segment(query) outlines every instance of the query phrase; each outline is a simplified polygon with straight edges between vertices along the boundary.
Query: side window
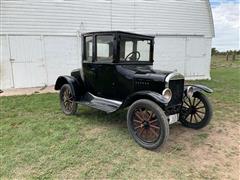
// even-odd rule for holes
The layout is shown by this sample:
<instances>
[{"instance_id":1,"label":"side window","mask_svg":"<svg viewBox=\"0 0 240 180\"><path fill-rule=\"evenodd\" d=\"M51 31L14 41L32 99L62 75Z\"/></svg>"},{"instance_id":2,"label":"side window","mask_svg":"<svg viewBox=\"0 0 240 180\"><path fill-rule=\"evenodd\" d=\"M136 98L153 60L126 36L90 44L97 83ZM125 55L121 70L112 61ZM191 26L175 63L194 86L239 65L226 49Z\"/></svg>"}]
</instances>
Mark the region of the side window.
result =
<instances>
[{"instance_id":1,"label":"side window","mask_svg":"<svg viewBox=\"0 0 240 180\"><path fill-rule=\"evenodd\" d=\"M92 48L93 40L92 36L89 36L85 37L85 55L86 61L90 61L91 63L92 59L92 53L93 55Z\"/></svg>"},{"instance_id":2,"label":"side window","mask_svg":"<svg viewBox=\"0 0 240 180\"><path fill-rule=\"evenodd\" d=\"M113 36L107 35L103 35L105 36L97 36L96 41L97 45L96 49L97 47L97 61L102 62L112 62L113 58Z\"/></svg>"}]
</instances>

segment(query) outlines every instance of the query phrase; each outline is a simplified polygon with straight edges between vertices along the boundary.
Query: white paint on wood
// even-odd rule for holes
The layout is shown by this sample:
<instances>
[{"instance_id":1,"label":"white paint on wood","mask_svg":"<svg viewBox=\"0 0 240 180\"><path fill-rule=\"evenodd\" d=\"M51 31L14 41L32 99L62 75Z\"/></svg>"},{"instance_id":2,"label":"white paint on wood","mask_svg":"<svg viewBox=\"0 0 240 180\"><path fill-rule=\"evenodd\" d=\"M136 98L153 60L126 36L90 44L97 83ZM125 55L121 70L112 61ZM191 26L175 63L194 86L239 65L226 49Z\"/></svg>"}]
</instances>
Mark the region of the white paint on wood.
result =
<instances>
[{"instance_id":1,"label":"white paint on wood","mask_svg":"<svg viewBox=\"0 0 240 180\"><path fill-rule=\"evenodd\" d=\"M87 0L75 1L31 1L31 4L27 1L11 0L13 1L1 0L2 10L1 15L3 28L0 33L3 34L13 34L34 35L39 34L46 35L75 35L83 22L85 31L121 30L149 34L161 34L184 35L188 34L195 35L203 35L209 37L214 37L214 31L210 5L208 0L184 0L180 1L174 0L165 1L155 0L151 1L141 0L120 1L118 0L100 0L91 1Z\"/></svg>"},{"instance_id":2,"label":"white paint on wood","mask_svg":"<svg viewBox=\"0 0 240 180\"><path fill-rule=\"evenodd\" d=\"M0 89L3 89L13 87L13 81L11 68L10 57L9 45L8 40L8 36L0 36Z\"/></svg>"},{"instance_id":3,"label":"white paint on wood","mask_svg":"<svg viewBox=\"0 0 240 180\"><path fill-rule=\"evenodd\" d=\"M211 49L211 38L199 37L185 37L183 36L179 37L161 36L155 39L154 64L154 69L168 70L172 71L176 70L181 73L185 75L186 79L210 79L210 75Z\"/></svg>"},{"instance_id":4,"label":"white paint on wood","mask_svg":"<svg viewBox=\"0 0 240 180\"><path fill-rule=\"evenodd\" d=\"M79 60L77 39L76 37L57 37L45 36L44 38L46 62L47 73L49 78L47 83L50 85L54 84L58 76L63 75L69 75L72 70L78 68L80 68L81 64L81 61Z\"/></svg>"},{"instance_id":5,"label":"white paint on wood","mask_svg":"<svg viewBox=\"0 0 240 180\"><path fill-rule=\"evenodd\" d=\"M186 37L178 37L162 36L160 37L156 37L155 41L154 58L154 68L164 70L168 70L172 71L176 70L181 73L185 75L185 64L186 54L185 50L186 42Z\"/></svg>"},{"instance_id":6,"label":"white paint on wood","mask_svg":"<svg viewBox=\"0 0 240 180\"><path fill-rule=\"evenodd\" d=\"M14 80L14 86L15 88L26 87L43 86L45 83L46 79L45 75L44 66L43 55L41 47L41 38L38 36L30 36L26 37L22 36L10 36L9 39L10 51L11 57L12 69Z\"/></svg>"},{"instance_id":7,"label":"white paint on wood","mask_svg":"<svg viewBox=\"0 0 240 180\"><path fill-rule=\"evenodd\" d=\"M13 1L2 0L0 16L1 22L0 37L1 41L0 88L4 89L14 87L27 87L49 85L54 84L58 75L69 75L71 70L77 68L81 67L81 39L77 34L92 31L119 30L152 35L156 35L154 57L154 68L165 70L176 70L185 75L187 79L210 79L211 44L214 33L214 29L210 5L208 0L184 0L180 1L174 0L165 1L155 0L150 1L142 0L135 0L125 1L111 0L51 1L27 1L11 0ZM14 58L14 62L9 60Z\"/></svg>"}]
</instances>

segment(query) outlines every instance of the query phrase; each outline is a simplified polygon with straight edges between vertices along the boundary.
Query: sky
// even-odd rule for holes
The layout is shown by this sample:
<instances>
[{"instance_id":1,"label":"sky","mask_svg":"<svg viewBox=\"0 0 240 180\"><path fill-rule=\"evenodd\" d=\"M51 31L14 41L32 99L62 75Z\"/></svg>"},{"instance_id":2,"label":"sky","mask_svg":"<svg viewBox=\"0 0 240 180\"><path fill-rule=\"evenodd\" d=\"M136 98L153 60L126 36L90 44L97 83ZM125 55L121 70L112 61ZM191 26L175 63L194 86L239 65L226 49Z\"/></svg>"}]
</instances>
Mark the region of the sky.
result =
<instances>
[{"instance_id":1,"label":"sky","mask_svg":"<svg viewBox=\"0 0 240 180\"><path fill-rule=\"evenodd\" d=\"M239 46L240 42L239 37L240 31L239 33L240 27L240 22L239 24L240 18L239 16L240 12L240 1L238 0L210 0L210 4L211 2L213 16L215 28L215 38L213 39L213 43L212 47L214 47L221 51L230 50L239 50L240 48Z\"/></svg>"}]
</instances>

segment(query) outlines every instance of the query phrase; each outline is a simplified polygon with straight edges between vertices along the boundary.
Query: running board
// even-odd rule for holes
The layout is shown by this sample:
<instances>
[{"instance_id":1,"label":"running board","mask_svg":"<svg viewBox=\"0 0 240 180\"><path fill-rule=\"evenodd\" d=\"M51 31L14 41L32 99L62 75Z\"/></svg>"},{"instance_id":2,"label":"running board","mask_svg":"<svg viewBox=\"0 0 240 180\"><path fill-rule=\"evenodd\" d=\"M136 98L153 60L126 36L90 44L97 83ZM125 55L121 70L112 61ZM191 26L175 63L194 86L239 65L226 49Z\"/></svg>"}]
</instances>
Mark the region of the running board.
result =
<instances>
[{"instance_id":1,"label":"running board","mask_svg":"<svg viewBox=\"0 0 240 180\"><path fill-rule=\"evenodd\" d=\"M109 99L107 99L95 96L92 94L88 92L83 95L79 103L85 105L89 106L90 107L104 111L108 113L111 113L117 110L118 110L122 103L123 102Z\"/></svg>"}]
</instances>

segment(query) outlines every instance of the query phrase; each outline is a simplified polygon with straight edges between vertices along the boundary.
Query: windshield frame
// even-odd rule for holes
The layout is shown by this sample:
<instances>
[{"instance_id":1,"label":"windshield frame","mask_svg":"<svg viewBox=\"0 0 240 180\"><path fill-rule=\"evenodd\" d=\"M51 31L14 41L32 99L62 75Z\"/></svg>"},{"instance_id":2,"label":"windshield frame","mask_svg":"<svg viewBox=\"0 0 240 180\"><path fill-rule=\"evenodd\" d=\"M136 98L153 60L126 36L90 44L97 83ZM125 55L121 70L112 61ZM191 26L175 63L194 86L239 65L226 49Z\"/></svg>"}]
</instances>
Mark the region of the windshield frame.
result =
<instances>
[{"instance_id":1,"label":"windshield frame","mask_svg":"<svg viewBox=\"0 0 240 180\"><path fill-rule=\"evenodd\" d=\"M149 64L153 63L154 60L153 59L154 41L154 37L147 36L141 35L122 34L119 34L117 37L117 63L126 64ZM122 39L127 39L132 40L130 39L137 40L146 40L150 41L150 47L149 52L150 50L149 55L150 55L149 60L145 61L128 61L120 60L120 56L121 46L120 44Z\"/></svg>"}]
</instances>

